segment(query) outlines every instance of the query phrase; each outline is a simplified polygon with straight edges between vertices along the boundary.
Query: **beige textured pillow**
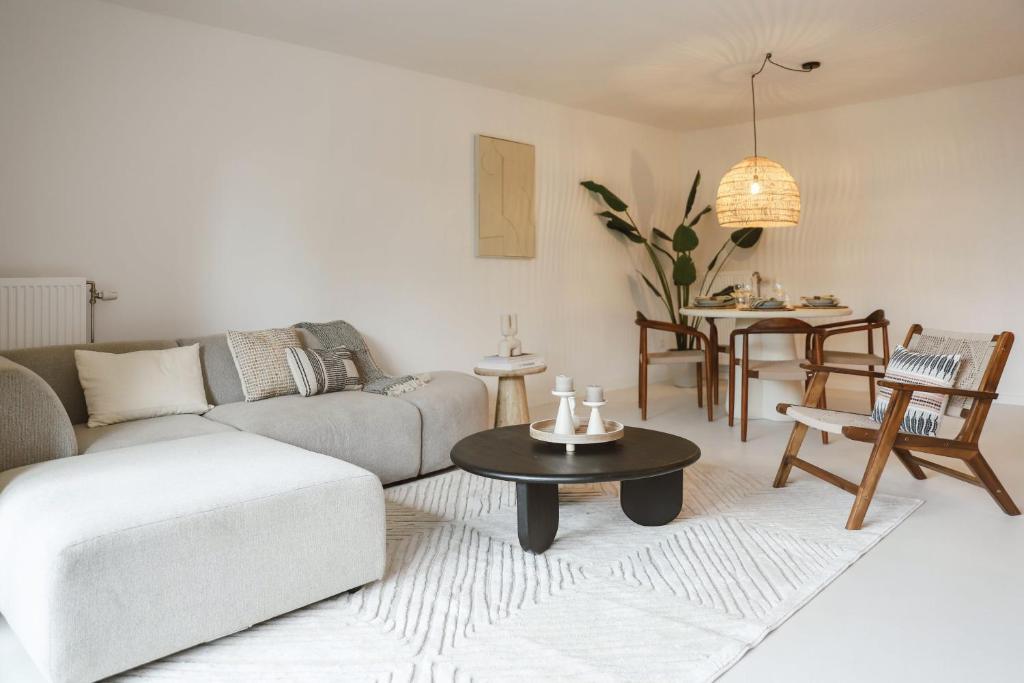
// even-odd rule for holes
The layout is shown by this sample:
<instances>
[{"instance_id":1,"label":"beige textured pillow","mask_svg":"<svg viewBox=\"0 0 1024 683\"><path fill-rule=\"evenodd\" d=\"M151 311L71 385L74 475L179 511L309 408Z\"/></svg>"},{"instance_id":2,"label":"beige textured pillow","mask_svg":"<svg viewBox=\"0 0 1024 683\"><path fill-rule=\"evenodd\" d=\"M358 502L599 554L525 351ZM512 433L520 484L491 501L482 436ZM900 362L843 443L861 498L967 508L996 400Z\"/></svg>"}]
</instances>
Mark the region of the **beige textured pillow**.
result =
<instances>
[{"instance_id":1,"label":"beige textured pillow","mask_svg":"<svg viewBox=\"0 0 1024 683\"><path fill-rule=\"evenodd\" d=\"M88 428L147 418L177 414L201 414L210 409L206 396L199 356L199 344L194 345L162 350L148 350L124 353L109 353L78 349L74 353L80 382L83 388L89 416Z\"/></svg>"},{"instance_id":2,"label":"beige textured pillow","mask_svg":"<svg viewBox=\"0 0 1024 683\"><path fill-rule=\"evenodd\" d=\"M297 333L293 328L278 328L248 332L232 331L227 332L227 339L241 382L245 401L250 402L278 396L298 393L284 350L284 348L301 346Z\"/></svg>"}]
</instances>

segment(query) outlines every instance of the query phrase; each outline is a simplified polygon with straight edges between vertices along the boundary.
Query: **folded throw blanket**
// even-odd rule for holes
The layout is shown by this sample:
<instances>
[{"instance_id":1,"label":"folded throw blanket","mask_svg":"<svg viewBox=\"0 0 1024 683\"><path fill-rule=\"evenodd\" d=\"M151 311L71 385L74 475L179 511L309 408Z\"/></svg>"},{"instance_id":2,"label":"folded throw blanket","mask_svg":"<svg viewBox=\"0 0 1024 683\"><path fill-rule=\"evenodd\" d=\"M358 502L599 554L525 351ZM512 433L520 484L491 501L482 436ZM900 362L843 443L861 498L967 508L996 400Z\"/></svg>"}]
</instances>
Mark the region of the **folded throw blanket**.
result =
<instances>
[{"instance_id":1,"label":"folded throw blanket","mask_svg":"<svg viewBox=\"0 0 1024 683\"><path fill-rule=\"evenodd\" d=\"M431 379L428 374L392 377L385 374L374 360L364 339L355 327L344 321L338 320L325 323L316 323L304 322L296 324L295 327L307 330L317 339L324 348L346 347L351 353L364 384L362 391L390 396L395 396L420 388Z\"/></svg>"}]
</instances>

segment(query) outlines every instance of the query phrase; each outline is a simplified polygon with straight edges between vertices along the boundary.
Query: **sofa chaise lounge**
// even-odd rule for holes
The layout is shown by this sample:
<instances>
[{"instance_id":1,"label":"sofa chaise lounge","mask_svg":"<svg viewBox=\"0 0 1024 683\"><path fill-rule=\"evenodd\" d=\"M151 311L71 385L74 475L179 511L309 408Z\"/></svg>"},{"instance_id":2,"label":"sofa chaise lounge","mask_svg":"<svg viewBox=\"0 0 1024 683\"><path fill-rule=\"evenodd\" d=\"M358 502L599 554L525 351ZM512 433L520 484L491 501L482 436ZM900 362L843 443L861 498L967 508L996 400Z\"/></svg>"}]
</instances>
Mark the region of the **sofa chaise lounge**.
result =
<instances>
[{"instance_id":1,"label":"sofa chaise lounge","mask_svg":"<svg viewBox=\"0 0 1024 683\"><path fill-rule=\"evenodd\" d=\"M450 467L449 451L458 439L487 427L487 394L481 380L459 372L435 372L425 386L396 398L356 391L305 397L291 395L247 403L224 334L204 338L49 347L5 352L0 357L0 610L42 673L51 681L73 683L97 680L379 579L384 571L385 518L382 485ZM116 353L198 344L210 409L205 415L174 415L90 428L73 355L76 347Z\"/></svg>"}]
</instances>

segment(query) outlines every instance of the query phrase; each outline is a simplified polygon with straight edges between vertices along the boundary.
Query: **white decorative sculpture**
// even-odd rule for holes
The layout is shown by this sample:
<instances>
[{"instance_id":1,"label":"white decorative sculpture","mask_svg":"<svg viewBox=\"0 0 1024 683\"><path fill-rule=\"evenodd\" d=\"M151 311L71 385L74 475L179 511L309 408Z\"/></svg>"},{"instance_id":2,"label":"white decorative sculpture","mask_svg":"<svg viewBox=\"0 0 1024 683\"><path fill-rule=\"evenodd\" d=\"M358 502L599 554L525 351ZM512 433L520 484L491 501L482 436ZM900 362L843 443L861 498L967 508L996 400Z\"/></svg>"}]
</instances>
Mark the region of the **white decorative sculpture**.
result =
<instances>
[{"instance_id":1,"label":"white decorative sculpture","mask_svg":"<svg viewBox=\"0 0 1024 683\"><path fill-rule=\"evenodd\" d=\"M575 391L572 377L564 375L557 375L555 389L552 394L560 398L559 406L553 431L557 435L576 435L576 419L569 401L574 401ZM572 453L575 449L573 444L566 444L566 453Z\"/></svg>"},{"instance_id":2,"label":"white decorative sculpture","mask_svg":"<svg viewBox=\"0 0 1024 683\"><path fill-rule=\"evenodd\" d=\"M517 314L505 314L501 316L501 331L504 338L500 343L498 355L502 357L510 357L522 355L522 342L515 336L518 331L518 319Z\"/></svg>"},{"instance_id":3,"label":"white decorative sculpture","mask_svg":"<svg viewBox=\"0 0 1024 683\"><path fill-rule=\"evenodd\" d=\"M624 428L621 423L614 421L605 422L598 409L606 404L603 388L595 385L588 386L583 404L592 408L586 429L580 430L582 419L576 417L574 410L575 392L573 377L557 374L552 394L560 399L556 418L540 420L530 424L530 436L540 441L564 445L567 456L575 457L576 444L598 444L607 443L623 438Z\"/></svg>"},{"instance_id":4,"label":"white decorative sculpture","mask_svg":"<svg viewBox=\"0 0 1024 683\"><path fill-rule=\"evenodd\" d=\"M604 399L603 388L595 385L591 385L587 387L586 400L583 401L583 405L590 407L591 411L586 433L589 435L602 434L607 434L604 421L600 413L599 408L607 403Z\"/></svg>"}]
</instances>

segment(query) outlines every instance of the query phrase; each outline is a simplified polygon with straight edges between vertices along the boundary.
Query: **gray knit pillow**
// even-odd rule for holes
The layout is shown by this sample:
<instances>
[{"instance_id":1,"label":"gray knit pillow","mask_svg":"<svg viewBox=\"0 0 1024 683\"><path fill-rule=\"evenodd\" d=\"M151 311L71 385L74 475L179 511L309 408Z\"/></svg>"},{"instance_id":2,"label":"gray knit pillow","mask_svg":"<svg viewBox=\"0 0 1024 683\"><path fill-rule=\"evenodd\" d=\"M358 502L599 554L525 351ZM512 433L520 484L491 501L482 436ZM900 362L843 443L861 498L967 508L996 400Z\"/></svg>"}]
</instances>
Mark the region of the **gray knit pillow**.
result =
<instances>
[{"instance_id":1,"label":"gray knit pillow","mask_svg":"<svg viewBox=\"0 0 1024 683\"><path fill-rule=\"evenodd\" d=\"M283 349L291 347L299 347L300 343L296 331L291 328L277 328L250 332L228 331L227 336L228 344L240 378L245 400L250 402L278 396L298 393Z\"/></svg>"}]
</instances>

